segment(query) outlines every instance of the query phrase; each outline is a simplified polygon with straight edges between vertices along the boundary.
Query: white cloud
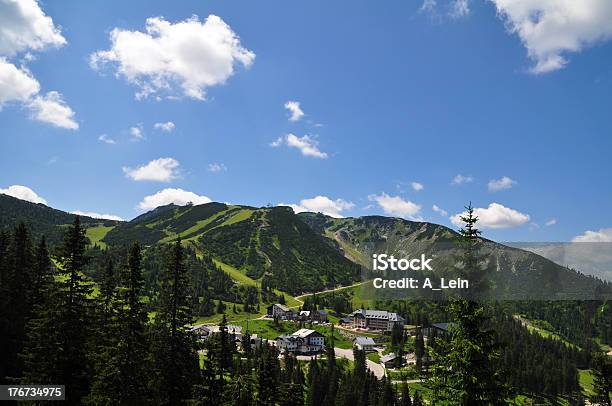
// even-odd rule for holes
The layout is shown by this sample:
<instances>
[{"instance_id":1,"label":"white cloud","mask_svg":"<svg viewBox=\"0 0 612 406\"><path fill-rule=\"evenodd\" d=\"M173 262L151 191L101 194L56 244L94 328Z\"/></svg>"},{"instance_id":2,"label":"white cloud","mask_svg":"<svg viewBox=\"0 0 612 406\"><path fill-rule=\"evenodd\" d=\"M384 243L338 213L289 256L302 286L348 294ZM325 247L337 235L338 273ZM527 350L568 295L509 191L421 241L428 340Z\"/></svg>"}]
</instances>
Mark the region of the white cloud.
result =
<instances>
[{"instance_id":1,"label":"white cloud","mask_svg":"<svg viewBox=\"0 0 612 406\"><path fill-rule=\"evenodd\" d=\"M150 181L169 182L175 179L179 176L179 162L173 158L160 158L151 161L145 165L133 169L129 167L123 167L123 171L126 175L128 177L136 181Z\"/></svg>"},{"instance_id":2,"label":"white cloud","mask_svg":"<svg viewBox=\"0 0 612 406\"><path fill-rule=\"evenodd\" d=\"M549 220L545 223L545 226L551 226L557 224L557 219L553 218Z\"/></svg>"},{"instance_id":3,"label":"white cloud","mask_svg":"<svg viewBox=\"0 0 612 406\"><path fill-rule=\"evenodd\" d=\"M142 130L142 127L139 123L139 125L131 127L129 130L129 134L131 135L132 139L138 141L138 140L142 140L144 137Z\"/></svg>"},{"instance_id":4,"label":"white cloud","mask_svg":"<svg viewBox=\"0 0 612 406\"><path fill-rule=\"evenodd\" d=\"M205 97L207 88L225 83L228 78L234 74L235 66L240 64L247 68L251 66L256 55L251 51L242 47L238 36L219 16L211 15L202 22L195 16L173 24L162 17L147 18L145 32L124 30L117 28L113 29L110 35L111 46L109 50L95 52L90 57L91 66L95 69L106 63L116 63L116 75L125 77L127 81L138 87L137 98L147 97L152 94L163 92L175 96L179 94L202 101Z\"/></svg>"},{"instance_id":5,"label":"white cloud","mask_svg":"<svg viewBox=\"0 0 612 406\"><path fill-rule=\"evenodd\" d=\"M178 205L186 205L189 203L196 205L208 203L212 201L209 197L195 194L195 193L178 188L166 188L152 195L147 196L139 203L138 208L145 210L150 210L160 206L167 205L172 203Z\"/></svg>"},{"instance_id":6,"label":"white cloud","mask_svg":"<svg viewBox=\"0 0 612 406\"><path fill-rule=\"evenodd\" d=\"M331 217L339 218L343 217L341 211L353 209L354 205L353 203L342 199L333 200L325 196L320 195L313 198L300 200L299 204L279 204L282 206L288 206L292 208L295 213L306 212L315 212L324 214Z\"/></svg>"},{"instance_id":7,"label":"white cloud","mask_svg":"<svg viewBox=\"0 0 612 406\"><path fill-rule=\"evenodd\" d=\"M421 12L423 12L434 13L436 9L437 5L437 4L436 0L424 0L419 10Z\"/></svg>"},{"instance_id":8,"label":"white cloud","mask_svg":"<svg viewBox=\"0 0 612 406\"><path fill-rule=\"evenodd\" d=\"M34 203L40 203L45 204L47 203L45 199L36 194L33 190L28 187L20 185L12 185L5 189L0 189L0 194L5 194L16 198Z\"/></svg>"},{"instance_id":9,"label":"white cloud","mask_svg":"<svg viewBox=\"0 0 612 406\"><path fill-rule=\"evenodd\" d=\"M280 137L271 143L270 146L277 147L285 145L291 148L295 148L299 149L304 156L309 156L321 159L325 159L328 158L328 154L319 150L318 141L312 137L308 135L304 135L303 137L299 137L293 134L288 134L288 135Z\"/></svg>"},{"instance_id":10,"label":"white cloud","mask_svg":"<svg viewBox=\"0 0 612 406\"><path fill-rule=\"evenodd\" d=\"M461 18L466 16L470 14L469 4L469 0L455 0L451 3L449 15L454 18Z\"/></svg>"},{"instance_id":11,"label":"white cloud","mask_svg":"<svg viewBox=\"0 0 612 406\"><path fill-rule=\"evenodd\" d=\"M605 229L601 229L598 231L586 231L584 234L574 237L571 242L612 242L612 228Z\"/></svg>"},{"instance_id":12,"label":"white cloud","mask_svg":"<svg viewBox=\"0 0 612 406\"><path fill-rule=\"evenodd\" d=\"M411 182L411 186L414 191L420 191L424 189L424 185L418 182Z\"/></svg>"},{"instance_id":13,"label":"white cloud","mask_svg":"<svg viewBox=\"0 0 612 406\"><path fill-rule=\"evenodd\" d=\"M163 122L154 124L154 128L166 132L171 132L174 130L175 126L175 125L173 122L169 121L164 123Z\"/></svg>"},{"instance_id":14,"label":"white cloud","mask_svg":"<svg viewBox=\"0 0 612 406\"><path fill-rule=\"evenodd\" d=\"M104 219L120 221L124 221L124 219L118 216L110 214L102 214L94 212L86 212L78 210L70 212L76 215L89 217L97 219Z\"/></svg>"},{"instance_id":15,"label":"white cloud","mask_svg":"<svg viewBox=\"0 0 612 406\"><path fill-rule=\"evenodd\" d=\"M446 217L448 214L449 213L445 210L434 204L432 207L432 210L437 213L444 217Z\"/></svg>"},{"instance_id":16,"label":"white cloud","mask_svg":"<svg viewBox=\"0 0 612 406\"><path fill-rule=\"evenodd\" d=\"M104 143L112 145L116 144L116 141L108 136L107 134L103 134L98 137L98 140Z\"/></svg>"},{"instance_id":17,"label":"white cloud","mask_svg":"<svg viewBox=\"0 0 612 406\"><path fill-rule=\"evenodd\" d=\"M573 52L579 52L585 48L612 38L612 1L606 0L491 0L495 4L499 16L503 19L509 32L518 35L526 49L529 57L534 63L531 69L533 73L540 74L563 68L568 62L566 54Z\"/></svg>"},{"instance_id":18,"label":"white cloud","mask_svg":"<svg viewBox=\"0 0 612 406\"><path fill-rule=\"evenodd\" d=\"M211 163L209 164L208 165L208 171L210 172L217 173L215 172L227 171L227 167L222 163Z\"/></svg>"},{"instance_id":19,"label":"white cloud","mask_svg":"<svg viewBox=\"0 0 612 406\"><path fill-rule=\"evenodd\" d=\"M301 119L304 115L304 113L301 109L300 106L300 102L296 101L287 101L284 106L291 114L289 118L290 121L297 121Z\"/></svg>"},{"instance_id":20,"label":"white cloud","mask_svg":"<svg viewBox=\"0 0 612 406\"><path fill-rule=\"evenodd\" d=\"M451 184L458 185L466 183L470 183L474 180L472 176L466 176L459 174L455 176L452 181Z\"/></svg>"},{"instance_id":21,"label":"white cloud","mask_svg":"<svg viewBox=\"0 0 612 406\"><path fill-rule=\"evenodd\" d=\"M519 212L519 211L509 208L497 203L493 202L486 208L475 208L474 213L478 218L477 227L482 228L498 229L516 227L528 222L530 220L530 216ZM451 222L458 227L463 227L464 223L461 221L460 217L464 216L468 213L464 212L450 216Z\"/></svg>"},{"instance_id":22,"label":"white cloud","mask_svg":"<svg viewBox=\"0 0 612 406\"><path fill-rule=\"evenodd\" d=\"M495 192L503 190L512 188L517 182L506 176L501 177L503 178L497 179L493 179L488 182L488 190L491 192Z\"/></svg>"},{"instance_id":23,"label":"white cloud","mask_svg":"<svg viewBox=\"0 0 612 406\"><path fill-rule=\"evenodd\" d=\"M0 0L0 44L0 54L10 56L29 49L39 51L49 46L60 47L64 45L66 41L50 17L46 16L35 0Z\"/></svg>"},{"instance_id":24,"label":"white cloud","mask_svg":"<svg viewBox=\"0 0 612 406\"><path fill-rule=\"evenodd\" d=\"M406 218L419 221L423 219L419 216L421 206L408 200L405 200L399 196L390 196L383 192L381 195L372 195L368 196L368 199L375 202L383 209L384 213L394 216Z\"/></svg>"},{"instance_id":25,"label":"white cloud","mask_svg":"<svg viewBox=\"0 0 612 406\"><path fill-rule=\"evenodd\" d=\"M74 111L63 101L60 93L56 91L49 92L45 95L39 95L40 85L24 65L18 67L6 59L25 51L20 61L24 63L34 60L35 56L28 51L40 51L48 47L59 47L64 45L66 41L50 17L46 16L35 0L0 0L0 110L6 102L18 102L30 110L32 119L51 124L57 127L69 129L77 129L78 125L74 119Z\"/></svg>"},{"instance_id":26,"label":"white cloud","mask_svg":"<svg viewBox=\"0 0 612 406\"><path fill-rule=\"evenodd\" d=\"M0 110L3 104L13 101L25 102L40 91L40 86L38 81L26 70L17 68L17 67L3 58L0 58Z\"/></svg>"},{"instance_id":27,"label":"white cloud","mask_svg":"<svg viewBox=\"0 0 612 406\"><path fill-rule=\"evenodd\" d=\"M57 127L75 130L79 128L78 124L74 119L74 112L64 101L59 93L55 91L51 91L43 96L37 96L28 102L28 106L31 111L33 119L50 124Z\"/></svg>"}]
</instances>

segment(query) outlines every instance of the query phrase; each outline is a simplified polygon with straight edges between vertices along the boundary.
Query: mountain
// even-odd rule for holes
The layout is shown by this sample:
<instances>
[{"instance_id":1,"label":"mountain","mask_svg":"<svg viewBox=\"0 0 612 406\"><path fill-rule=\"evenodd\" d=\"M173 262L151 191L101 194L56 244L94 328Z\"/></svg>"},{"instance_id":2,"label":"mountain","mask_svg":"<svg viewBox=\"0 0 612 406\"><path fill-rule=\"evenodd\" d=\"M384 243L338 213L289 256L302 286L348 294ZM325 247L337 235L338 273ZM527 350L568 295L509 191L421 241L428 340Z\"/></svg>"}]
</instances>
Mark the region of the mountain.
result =
<instances>
[{"instance_id":1,"label":"mountain","mask_svg":"<svg viewBox=\"0 0 612 406\"><path fill-rule=\"evenodd\" d=\"M9 229L15 226L20 222L24 222L34 237L37 238L44 234L50 245L54 245L62 240L63 232L63 228L74 221L75 215L59 210L51 208L43 204L37 204L15 198L4 194L0 194L0 230L5 229ZM80 216L81 221L87 228L104 227L109 228L121 223L117 221L96 219L90 217Z\"/></svg>"},{"instance_id":2,"label":"mountain","mask_svg":"<svg viewBox=\"0 0 612 406\"><path fill-rule=\"evenodd\" d=\"M392 254L397 258L417 257L423 254L433 258L435 276L449 276L448 270L453 267L458 250L456 244L459 234L444 226L430 223L408 221L403 219L378 216L368 216L356 218L335 218L313 213L298 213L299 217L320 235L327 239L329 245L337 247L345 256L367 268L372 268L372 254ZM603 293L610 297L610 286L595 278L560 265L535 253L503 245L483 238L481 252L492 287L491 292L493 298L522 299L600 299ZM370 294L376 295L373 289Z\"/></svg>"},{"instance_id":3,"label":"mountain","mask_svg":"<svg viewBox=\"0 0 612 406\"><path fill-rule=\"evenodd\" d=\"M178 237L202 254L206 254L235 269L247 277L256 280L267 277L271 286L293 294L321 290L341 284L349 284L360 278L360 267L345 257L317 234L287 207L258 208L218 203L210 203L196 206L191 205L183 206L170 205L159 207L128 222L117 225L100 240L107 245L123 245L135 239L146 245L172 242Z\"/></svg>"},{"instance_id":4,"label":"mountain","mask_svg":"<svg viewBox=\"0 0 612 406\"><path fill-rule=\"evenodd\" d=\"M339 219L312 213L294 214L290 207L256 207L214 203L180 206L171 204L159 207L128 222L81 218L91 242L103 247L124 247L136 239L147 247L170 243L179 237L199 255L214 259L234 280L257 284L265 279L267 285L292 294L322 290L339 285L347 285L362 279L362 273L371 273L372 254L390 253L399 258L413 257L423 254L434 259L436 276L446 276L457 254L456 243L458 233L442 225L378 216ZM610 287L597 279L569 269L532 252L510 247L488 240L483 240L483 252L488 273L491 277L496 297L535 299L596 299L601 297L602 290ZM19 221L25 221L35 235L46 234L53 245L60 241L63 227L73 221L74 215L39 204L31 203L0 194L0 228L12 227Z\"/></svg>"}]
</instances>

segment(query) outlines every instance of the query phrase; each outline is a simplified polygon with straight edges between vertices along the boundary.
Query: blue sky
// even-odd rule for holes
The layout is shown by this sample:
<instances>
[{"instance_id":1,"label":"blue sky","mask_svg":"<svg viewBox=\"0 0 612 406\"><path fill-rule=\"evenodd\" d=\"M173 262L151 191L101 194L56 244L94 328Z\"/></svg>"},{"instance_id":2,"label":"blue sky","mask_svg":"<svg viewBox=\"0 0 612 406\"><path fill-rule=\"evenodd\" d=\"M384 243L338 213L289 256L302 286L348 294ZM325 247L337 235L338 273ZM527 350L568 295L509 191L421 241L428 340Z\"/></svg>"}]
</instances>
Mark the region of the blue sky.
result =
<instances>
[{"instance_id":1,"label":"blue sky","mask_svg":"<svg viewBox=\"0 0 612 406\"><path fill-rule=\"evenodd\" d=\"M523 0L523 9L506 8L503 1L386 2L383 7L368 1L255 2L157 1L105 2L45 2L0 0L0 15L18 14L11 27L23 40L0 33L0 126L0 190L24 197L24 185L50 206L64 210L113 214L129 220L157 203L197 196L196 201L218 201L259 206L282 203L342 216L391 215L454 226L450 217L458 213L469 200L480 210L486 236L497 240L566 241L590 231L596 240L612 239L612 190L610 153L612 149L612 28L612 11L607 1L588 0L591 21L579 18L572 6L552 6L542 0ZM297 115L284 106L289 101L299 102ZM150 26L159 30L146 32L146 19L158 17ZM566 16L564 27L553 16Z\"/></svg>"}]
</instances>

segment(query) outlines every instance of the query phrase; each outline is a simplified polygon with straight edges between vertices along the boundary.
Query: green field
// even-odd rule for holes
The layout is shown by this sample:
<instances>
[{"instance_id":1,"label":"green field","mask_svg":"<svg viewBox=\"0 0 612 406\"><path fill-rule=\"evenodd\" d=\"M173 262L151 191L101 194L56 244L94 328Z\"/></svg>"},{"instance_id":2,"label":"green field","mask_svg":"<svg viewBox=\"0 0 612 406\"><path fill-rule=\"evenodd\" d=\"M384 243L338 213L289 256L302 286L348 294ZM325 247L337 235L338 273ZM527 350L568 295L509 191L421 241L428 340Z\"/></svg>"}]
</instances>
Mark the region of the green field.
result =
<instances>
[{"instance_id":1,"label":"green field","mask_svg":"<svg viewBox=\"0 0 612 406\"><path fill-rule=\"evenodd\" d=\"M102 240L115 226L98 226L94 227L86 228L86 236L91 242L92 246L97 244L101 249L106 249L106 244Z\"/></svg>"}]
</instances>

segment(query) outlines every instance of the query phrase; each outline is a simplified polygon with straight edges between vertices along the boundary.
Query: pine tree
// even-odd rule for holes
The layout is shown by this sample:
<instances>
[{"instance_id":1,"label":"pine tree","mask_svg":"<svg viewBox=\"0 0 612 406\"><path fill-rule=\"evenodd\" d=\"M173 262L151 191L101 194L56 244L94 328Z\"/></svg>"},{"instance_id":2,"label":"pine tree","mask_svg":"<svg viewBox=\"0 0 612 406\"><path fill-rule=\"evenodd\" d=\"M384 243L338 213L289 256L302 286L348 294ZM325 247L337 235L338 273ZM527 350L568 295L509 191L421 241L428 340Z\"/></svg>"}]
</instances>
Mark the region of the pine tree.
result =
<instances>
[{"instance_id":1,"label":"pine tree","mask_svg":"<svg viewBox=\"0 0 612 406\"><path fill-rule=\"evenodd\" d=\"M3 350L4 365L5 373L9 380L16 380L22 374L22 365L17 355L21 352L26 333L25 328L27 321L31 315L33 302L32 297L32 288L34 281L33 269L34 259L31 242L28 231L24 223L20 223L15 229L8 253L8 272L6 280L7 300L6 314L8 326L6 341L6 346Z\"/></svg>"},{"instance_id":2,"label":"pine tree","mask_svg":"<svg viewBox=\"0 0 612 406\"><path fill-rule=\"evenodd\" d=\"M435 341L437 347L432 346L431 353L434 363L431 369L431 375L427 383L432 390L432 400L435 404L472 406L477 405L504 404L509 389L503 384L499 367L500 361L500 349L494 331L487 329L488 318L484 306L471 299L460 298L450 302L448 309L455 318L456 324L451 328L450 337L441 337ZM479 253L480 232L475 226L478 219L474 214L471 204L466 207L468 213L460 218L465 224L465 228L460 231L462 253L458 261L458 269L472 283L472 279L478 296L487 288Z\"/></svg>"},{"instance_id":3,"label":"pine tree","mask_svg":"<svg viewBox=\"0 0 612 406\"><path fill-rule=\"evenodd\" d=\"M399 406L412 406L412 401L410 397L409 387L408 386L406 382L402 382L401 387L400 399Z\"/></svg>"},{"instance_id":4,"label":"pine tree","mask_svg":"<svg viewBox=\"0 0 612 406\"><path fill-rule=\"evenodd\" d=\"M596 405L607 406L611 406L612 402L610 397L612 394L612 364L608 357L600 352L593 353L593 372L594 376L593 385L593 391L594 393L590 400Z\"/></svg>"},{"instance_id":5,"label":"pine tree","mask_svg":"<svg viewBox=\"0 0 612 406\"><path fill-rule=\"evenodd\" d=\"M188 326L193 322L191 307L193 303L189 274L185 265L184 251L179 237L172 246L166 258L161 277L161 287L158 311L153 326L153 341L152 348L154 374L151 385L157 389L155 403L176 405L192 397L193 386L197 381L199 374L199 365L195 339Z\"/></svg>"},{"instance_id":6,"label":"pine tree","mask_svg":"<svg viewBox=\"0 0 612 406\"><path fill-rule=\"evenodd\" d=\"M57 259L59 266L59 300L58 319L53 328L59 330L60 340L58 359L59 378L57 381L66 385L66 399L68 404L80 404L83 396L89 392L90 366L91 358L88 353L88 339L92 336L91 331L90 317L93 304L90 297L92 289L90 283L86 281L83 272L89 260L85 253L88 242L78 216L76 216L73 225L66 231Z\"/></svg>"},{"instance_id":7,"label":"pine tree","mask_svg":"<svg viewBox=\"0 0 612 406\"><path fill-rule=\"evenodd\" d=\"M142 300L144 282L142 274L142 263L141 249L138 242L134 242L129 251L127 263L122 272L121 279L116 295L116 300L112 301L112 325L103 326L112 330L113 336L104 350L89 400L93 404L143 404L147 402L148 394L147 379L149 370L147 360L149 346L146 331L148 316ZM111 274L107 266L105 289L109 289Z\"/></svg>"},{"instance_id":8,"label":"pine tree","mask_svg":"<svg viewBox=\"0 0 612 406\"><path fill-rule=\"evenodd\" d=\"M61 352L60 347L60 336L58 328L60 309L59 283L55 281L56 271L49 258L46 242L43 236L35 253L36 285L36 291L32 315L26 326L26 337L21 355L24 367L23 375L21 380L23 384L30 384L34 382L42 384L51 384L59 382L61 372L59 369Z\"/></svg>"}]
</instances>

